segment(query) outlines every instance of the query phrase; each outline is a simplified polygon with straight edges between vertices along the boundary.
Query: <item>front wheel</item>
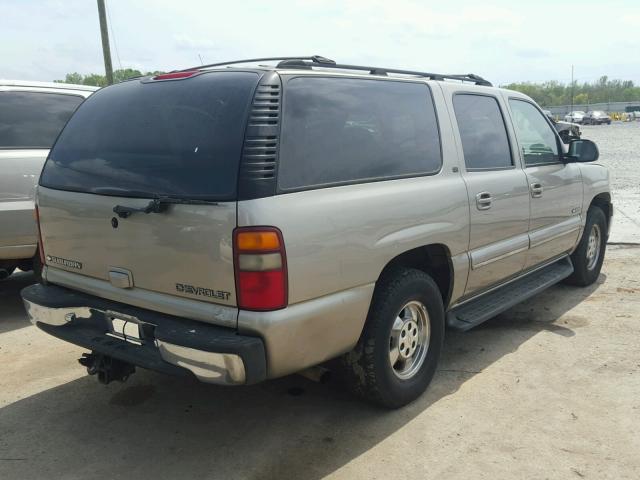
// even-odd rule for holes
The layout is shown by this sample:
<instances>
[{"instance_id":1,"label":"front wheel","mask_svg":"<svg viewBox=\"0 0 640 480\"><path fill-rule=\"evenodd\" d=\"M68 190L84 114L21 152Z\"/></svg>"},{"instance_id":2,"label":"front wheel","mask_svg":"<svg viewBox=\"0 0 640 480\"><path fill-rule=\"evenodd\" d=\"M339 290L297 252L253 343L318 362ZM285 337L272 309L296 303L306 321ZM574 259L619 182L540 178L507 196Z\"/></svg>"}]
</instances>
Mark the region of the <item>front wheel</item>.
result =
<instances>
[{"instance_id":1,"label":"front wheel","mask_svg":"<svg viewBox=\"0 0 640 480\"><path fill-rule=\"evenodd\" d=\"M588 286L595 282L599 276L604 259L606 247L607 220L603 211L597 207L591 207L588 212L584 231L578 246L571 256L572 261L574 268L573 274L567 278L566 283L581 286Z\"/></svg>"},{"instance_id":2,"label":"front wheel","mask_svg":"<svg viewBox=\"0 0 640 480\"><path fill-rule=\"evenodd\" d=\"M398 268L384 275L378 283L362 335L354 350L342 357L341 362L348 386L357 394L367 400L387 408L397 408L407 404L419 397L426 389L434 375L442 347L444 335L444 315L442 299L439 289L431 277L422 271L406 268Z\"/></svg>"}]
</instances>

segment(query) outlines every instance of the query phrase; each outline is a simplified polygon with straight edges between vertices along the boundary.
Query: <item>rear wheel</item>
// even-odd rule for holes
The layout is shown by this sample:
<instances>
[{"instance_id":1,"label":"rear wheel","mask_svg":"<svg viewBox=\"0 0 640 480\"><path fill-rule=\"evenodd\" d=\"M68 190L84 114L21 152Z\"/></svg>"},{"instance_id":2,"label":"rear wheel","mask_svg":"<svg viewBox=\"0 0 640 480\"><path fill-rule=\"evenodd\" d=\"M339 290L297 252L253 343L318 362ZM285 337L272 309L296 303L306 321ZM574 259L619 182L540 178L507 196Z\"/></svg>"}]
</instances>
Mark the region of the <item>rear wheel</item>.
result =
<instances>
[{"instance_id":1,"label":"rear wheel","mask_svg":"<svg viewBox=\"0 0 640 480\"><path fill-rule=\"evenodd\" d=\"M341 361L348 385L355 393L367 400L385 407L398 408L411 402L421 395L429 384L434 374L442 347L444 335L444 315L441 295L437 286L430 276L419 270L399 268L383 276L377 287L362 335L355 349L343 357Z\"/></svg>"},{"instance_id":2,"label":"rear wheel","mask_svg":"<svg viewBox=\"0 0 640 480\"><path fill-rule=\"evenodd\" d=\"M588 286L595 282L599 276L604 259L606 247L606 243L607 221L604 212L599 207L591 207L587 214L587 219L584 232L578 246L571 256L572 261L574 268L574 272L566 281L567 283L579 286Z\"/></svg>"}]
</instances>

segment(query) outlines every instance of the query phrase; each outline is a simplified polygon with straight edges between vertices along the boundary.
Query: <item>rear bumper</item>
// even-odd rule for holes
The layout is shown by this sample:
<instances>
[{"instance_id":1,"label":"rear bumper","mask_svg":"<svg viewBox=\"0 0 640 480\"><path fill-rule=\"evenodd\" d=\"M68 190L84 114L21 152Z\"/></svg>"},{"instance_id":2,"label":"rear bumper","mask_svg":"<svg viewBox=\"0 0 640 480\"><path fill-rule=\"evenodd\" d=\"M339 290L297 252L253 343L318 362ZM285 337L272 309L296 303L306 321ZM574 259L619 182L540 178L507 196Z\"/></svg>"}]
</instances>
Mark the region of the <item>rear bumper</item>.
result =
<instances>
[{"instance_id":1,"label":"rear bumper","mask_svg":"<svg viewBox=\"0 0 640 480\"><path fill-rule=\"evenodd\" d=\"M53 285L36 284L23 289L21 294L31 321L43 331L63 340L144 368L175 375L193 375L203 382L228 385L251 384L264 380L267 376L265 346L259 337L239 335L233 330L130 306ZM142 339L140 344L108 335L112 330L110 317L114 312L138 324Z\"/></svg>"}]
</instances>

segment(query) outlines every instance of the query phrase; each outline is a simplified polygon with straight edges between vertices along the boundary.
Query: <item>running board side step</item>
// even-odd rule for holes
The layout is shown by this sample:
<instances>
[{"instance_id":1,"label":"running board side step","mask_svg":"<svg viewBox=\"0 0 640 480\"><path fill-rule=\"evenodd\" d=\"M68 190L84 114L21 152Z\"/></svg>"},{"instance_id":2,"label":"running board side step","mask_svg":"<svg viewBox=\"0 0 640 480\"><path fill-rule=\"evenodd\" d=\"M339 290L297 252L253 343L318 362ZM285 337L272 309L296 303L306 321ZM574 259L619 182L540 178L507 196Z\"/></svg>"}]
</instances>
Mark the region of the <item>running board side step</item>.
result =
<instances>
[{"instance_id":1,"label":"running board side step","mask_svg":"<svg viewBox=\"0 0 640 480\"><path fill-rule=\"evenodd\" d=\"M480 296L450 310L447 314L446 322L448 327L461 331L466 331L476 326L519 303L537 294L571 275L574 271L573 266L569 257L564 257L556 262L528 274L516 280Z\"/></svg>"}]
</instances>

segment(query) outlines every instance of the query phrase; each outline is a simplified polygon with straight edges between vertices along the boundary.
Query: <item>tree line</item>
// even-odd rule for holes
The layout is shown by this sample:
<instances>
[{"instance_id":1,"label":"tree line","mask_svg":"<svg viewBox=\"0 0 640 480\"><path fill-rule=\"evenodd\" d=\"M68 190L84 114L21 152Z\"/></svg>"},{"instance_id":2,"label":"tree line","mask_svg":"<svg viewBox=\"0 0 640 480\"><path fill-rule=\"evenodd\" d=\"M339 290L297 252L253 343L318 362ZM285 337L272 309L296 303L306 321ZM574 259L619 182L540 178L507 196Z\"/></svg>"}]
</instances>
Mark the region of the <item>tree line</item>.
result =
<instances>
[{"instance_id":1,"label":"tree line","mask_svg":"<svg viewBox=\"0 0 640 480\"><path fill-rule=\"evenodd\" d=\"M640 101L640 86L636 86L632 80L611 80L606 76L602 76L597 81L580 83L576 81L572 85L554 81L539 83L525 82L502 85L502 87L518 91L530 96L541 106L555 106L575 104L585 104L617 102ZM570 100L573 93L573 102Z\"/></svg>"},{"instance_id":2,"label":"tree line","mask_svg":"<svg viewBox=\"0 0 640 480\"><path fill-rule=\"evenodd\" d=\"M84 85L102 87L108 84L106 77L106 75L92 73L92 74L85 75L76 72L72 73L68 73L63 80L54 80L55 83L64 83ZM118 69L113 71L114 82L120 82L135 77L153 75L157 75L165 72L158 71L148 72L142 72L136 69L127 68L125 69Z\"/></svg>"},{"instance_id":3,"label":"tree line","mask_svg":"<svg viewBox=\"0 0 640 480\"><path fill-rule=\"evenodd\" d=\"M606 75L596 81L580 83L566 84L556 81L549 81L541 83L524 82L507 84L502 87L518 91L529 96L542 106L550 106L576 104L586 104L629 101L640 101L640 86L636 86L632 80L609 79ZM78 84L102 87L107 85L106 76L94 73L85 75L76 72L67 74L63 80L55 80L53 82ZM114 70L114 81L118 82L134 77L153 75L164 73L160 71L142 72L136 69L127 68ZM570 100L573 94L573 102Z\"/></svg>"}]
</instances>

